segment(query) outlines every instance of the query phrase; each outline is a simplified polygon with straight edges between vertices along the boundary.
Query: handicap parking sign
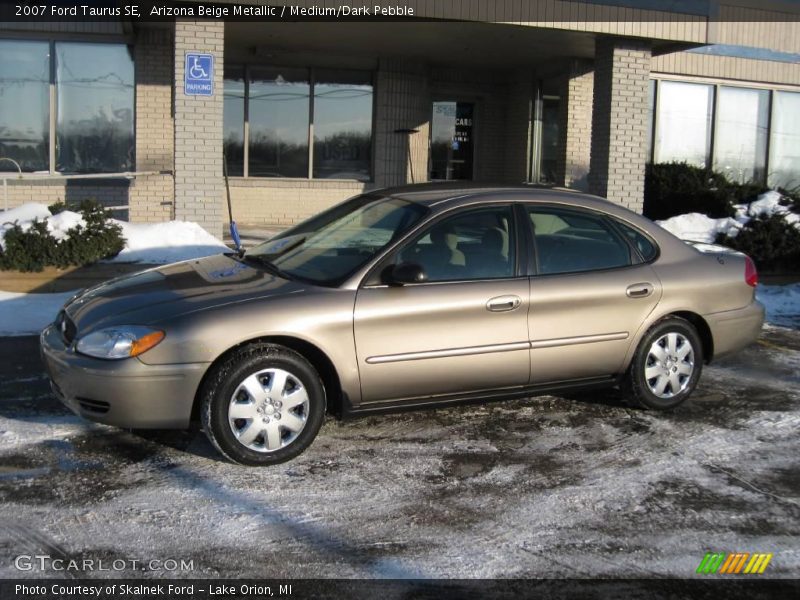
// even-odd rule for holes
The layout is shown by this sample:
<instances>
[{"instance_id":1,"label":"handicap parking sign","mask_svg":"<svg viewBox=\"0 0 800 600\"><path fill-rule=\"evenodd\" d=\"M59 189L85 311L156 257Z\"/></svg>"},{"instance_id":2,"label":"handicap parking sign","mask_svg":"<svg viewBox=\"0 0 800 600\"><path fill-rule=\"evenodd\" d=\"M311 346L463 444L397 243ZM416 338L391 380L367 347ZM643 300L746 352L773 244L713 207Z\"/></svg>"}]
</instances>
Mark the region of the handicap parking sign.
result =
<instances>
[{"instance_id":1,"label":"handicap parking sign","mask_svg":"<svg viewBox=\"0 0 800 600\"><path fill-rule=\"evenodd\" d=\"M213 72L214 62L212 54L186 53L185 72L185 81L184 90L186 95L213 96Z\"/></svg>"}]
</instances>

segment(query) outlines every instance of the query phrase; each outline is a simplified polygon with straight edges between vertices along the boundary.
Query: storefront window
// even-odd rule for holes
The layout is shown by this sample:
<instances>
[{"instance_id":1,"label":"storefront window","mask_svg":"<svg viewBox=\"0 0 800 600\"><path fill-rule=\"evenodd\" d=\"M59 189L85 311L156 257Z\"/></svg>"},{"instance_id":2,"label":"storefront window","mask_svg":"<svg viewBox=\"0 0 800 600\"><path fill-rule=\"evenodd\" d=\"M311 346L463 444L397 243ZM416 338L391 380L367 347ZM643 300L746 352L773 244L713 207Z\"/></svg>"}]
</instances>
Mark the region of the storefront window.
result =
<instances>
[{"instance_id":1,"label":"storefront window","mask_svg":"<svg viewBox=\"0 0 800 600\"><path fill-rule=\"evenodd\" d=\"M359 71L266 67L229 67L225 71L224 117L225 148L230 174L248 177L330 178L369 181L371 176L373 90L371 73ZM314 143L313 148L308 147L312 130Z\"/></svg>"},{"instance_id":2,"label":"storefront window","mask_svg":"<svg viewBox=\"0 0 800 600\"><path fill-rule=\"evenodd\" d=\"M243 69L226 69L224 81L224 98L223 133L224 155L227 167L227 171L230 176L244 176L244 129L245 85Z\"/></svg>"},{"instance_id":3,"label":"storefront window","mask_svg":"<svg viewBox=\"0 0 800 600\"><path fill-rule=\"evenodd\" d=\"M765 173L769 114L769 91L761 90L722 86L719 90L714 150L714 170L725 174L731 181L745 182L750 181L763 181Z\"/></svg>"},{"instance_id":4,"label":"storefront window","mask_svg":"<svg viewBox=\"0 0 800 600\"><path fill-rule=\"evenodd\" d=\"M558 148L559 132L559 99L545 97L542 102L542 128L541 151L541 163L540 182L552 184L556 183L557 179Z\"/></svg>"},{"instance_id":5,"label":"storefront window","mask_svg":"<svg viewBox=\"0 0 800 600\"><path fill-rule=\"evenodd\" d=\"M310 87L307 69L279 69L259 68L251 70L249 93L249 175L260 177L308 177L309 100Z\"/></svg>"},{"instance_id":6,"label":"storefront window","mask_svg":"<svg viewBox=\"0 0 800 600\"><path fill-rule=\"evenodd\" d=\"M316 72L314 91L314 130L313 177L318 178L351 179L366 181L370 179L373 89L369 74L357 71L320 71Z\"/></svg>"},{"instance_id":7,"label":"storefront window","mask_svg":"<svg viewBox=\"0 0 800 600\"><path fill-rule=\"evenodd\" d=\"M782 187L788 189L792 189L800 186L800 93L776 91L773 96L773 107L770 137L770 152L768 184L772 187Z\"/></svg>"},{"instance_id":8,"label":"storefront window","mask_svg":"<svg viewBox=\"0 0 800 600\"><path fill-rule=\"evenodd\" d=\"M0 48L0 155L18 161L24 171L56 171L68 173L95 173L129 171L134 168L134 63L128 46L120 44L15 41L1 40ZM55 164L50 164L50 138L55 135ZM0 171L16 170L10 162L2 161ZM55 106L50 105L50 85L55 88Z\"/></svg>"},{"instance_id":9,"label":"storefront window","mask_svg":"<svg viewBox=\"0 0 800 600\"><path fill-rule=\"evenodd\" d=\"M49 42L0 41L0 137L0 156L12 159L19 163L23 171L48 170L49 135ZM0 161L0 171L17 171L10 161Z\"/></svg>"},{"instance_id":10,"label":"storefront window","mask_svg":"<svg viewBox=\"0 0 800 600\"><path fill-rule=\"evenodd\" d=\"M132 170L134 166L134 66L129 50L125 45L56 43L57 135L57 170L64 172L111 172Z\"/></svg>"},{"instance_id":11,"label":"storefront window","mask_svg":"<svg viewBox=\"0 0 800 600\"><path fill-rule=\"evenodd\" d=\"M709 85L668 81L662 81L659 86L657 105L657 128L655 144L655 161L660 163L669 162L686 162L702 167L709 165L713 103L713 87Z\"/></svg>"}]
</instances>

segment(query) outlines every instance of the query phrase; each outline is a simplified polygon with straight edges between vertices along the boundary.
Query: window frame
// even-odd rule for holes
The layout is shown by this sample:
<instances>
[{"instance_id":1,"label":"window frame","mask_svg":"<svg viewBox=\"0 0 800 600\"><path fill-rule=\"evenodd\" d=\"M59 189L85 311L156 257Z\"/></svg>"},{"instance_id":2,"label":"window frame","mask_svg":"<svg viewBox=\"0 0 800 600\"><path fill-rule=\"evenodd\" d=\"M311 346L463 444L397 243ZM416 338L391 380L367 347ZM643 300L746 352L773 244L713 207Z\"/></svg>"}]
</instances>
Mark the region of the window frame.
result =
<instances>
[{"instance_id":1,"label":"window frame","mask_svg":"<svg viewBox=\"0 0 800 600\"><path fill-rule=\"evenodd\" d=\"M102 44L125 46L132 58L133 66L133 140L132 157L133 171L136 171L136 138L138 79L138 67L135 55L135 47L131 40L123 37L98 39L82 39L70 36L57 36L49 35L40 37L28 35L21 36L0 34L0 42L7 41L48 43L49 49L48 73L49 77L48 86L48 153L47 158L48 164L47 173L51 176L68 174L56 170L57 156L57 131L58 111L57 66L56 44L62 43L95 45ZM109 172L91 172L82 175L105 175ZM113 173L122 173L122 171L110 172Z\"/></svg>"},{"instance_id":2,"label":"window frame","mask_svg":"<svg viewBox=\"0 0 800 600\"><path fill-rule=\"evenodd\" d=\"M520 218L520 202L505 200L483 201L448 209L421 222L378 257L362 278L358 287L363 289L386 288L391 287L381 279L382 273L397 254L402 252L432 228L446 219L470 212L493 208L499 206L509 207L512 221L509 233L515 236L515 266L512 277L471 279L461 279L441 281L429 281L404 284L403 287L462 284L481 282L498 282L514 280L528 277L530 255L525 227Z\"/></svg>"},{"instance_id":3,"label":"window frame","mask_svg":"<svg viewBox=\"0 0 800 600\"><path fill-rule=\"evenodd\" d=\"M617 219L607 213L589 208L553 203L540 203L533 201L525 203L523 207L525 228L530 239L528 263L528 278L573 276L596 273L612 272L652 263L660 257L660 248L651 236L632 224L626 222L626 225L643 235L652 243L656 250L654 257L646 262L638 250L616 224ZM592 217L597 218L606 225L615 239L628 249L630 262L626 265L596 269L555 273L539 273L538 252L536 236L530 214L533 209L543 209L567 212L583 218Z\"/></svg>"},{"instance_id":4,"label":"window frame","mask_svg":"<svg viewBox=\"0 0 800 600\"><path fill-rule=\"evenodd\" d=\"M244 80L243 117L242 129L243 145L243 169L240 178L257 181L275 181L356 182L366 184L375 183L375 143L377 95L377 78L375 70L342 68L341 70L355 71L369 75L369 83L372 87L370 136L369 178L365 180L355 179L341 179L317 178L313 177L314 163L314 106L317 71L331 70L331 67L308 66L302 65L298 66L254 63L232 63L224 68L241 69ZM309 84L308 127L307 173L305 177L271 177L253 176L249 174L250 151L249 147L250 129L250 96L251 70L259 68L288 69L301 69L307 71ZM226 76L223 72L223 89Z\"/></svg>"}]
</instances>

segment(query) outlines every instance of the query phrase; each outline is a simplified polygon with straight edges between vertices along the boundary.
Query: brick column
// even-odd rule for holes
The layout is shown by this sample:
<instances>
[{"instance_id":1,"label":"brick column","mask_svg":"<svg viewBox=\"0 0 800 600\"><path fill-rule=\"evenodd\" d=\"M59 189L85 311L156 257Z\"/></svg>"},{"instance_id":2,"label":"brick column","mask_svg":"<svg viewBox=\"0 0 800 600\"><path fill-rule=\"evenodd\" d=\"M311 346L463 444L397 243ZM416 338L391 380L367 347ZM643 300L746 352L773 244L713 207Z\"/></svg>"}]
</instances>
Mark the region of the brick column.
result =
<instances>
[{"instance_id":1,"label":"brick column","mask_svg":"<svg viewBox=\"0 0 800 600\"><path fill-rule=\"evenodd\" d=\"M224 21L195 21L178 19L175 24L174 63L175 91L174 113L175 123L175 219L195 221L215 236L221 237L222 233L224 198L224 182L222 176L222 161L223 139L222 131L223 111ZM213 96L187 96L184 92L185 55L188 51L214 55Z\"/></svg>"},{"instance_id":2,"label":"brick column","mask_svg":"<svg viewBox=\"0 0 800 600\"><path fill-rule=\"evenodd\" d=\"M428 150L430 106L427 69L423 63L398 59L382 59L379 66L376 88L377 99L376 103L375 160L375 181L378 186L390 186L411 183L412 164L415 183L428 181ZM395 133L399 129L418 129L417 133L409 134Z\"/></svg>"},{"instance_id":3,"label":"brick column","mask_svg":"<svg viewBox=\"0 0 800 600\"><path fill-rule=\"evenodd\" d=\"M173 32L169 29L143 28L138 31L135 44L136 96L136 171L173 171L174 123L171 110L173 85ZM129 217L130 221L147 222L165 221L172 218L173 208L174 180L170 174L137 176L129 191Z\"/></svg>"},{"instance_id":4,"label":"brick column","mask_svg":"<svg viewBox=\"0 0 800 600\"><path fill-rule=\"evenodd\" d=\"M584 191L588 191L588 175L590 166L593 90L594 80L593 65L588 61L577 59L570 61L569 71L560 84L558 159L557 164L557 183L566 187L570 187Z\"/></svg>"},{"instance_id":5,"label":"brick column","mask_svg":"<svg viewBox=\"0 0 800 600\"><path fill-rule=\"evenodd\" d=\"M651 56L650 46L647 42L617 38L598 38L596 43L592 132L591 139L591 165L589 179L591 191L638 212L642 211L643 201L645 165L647 158L648 86Z\"/></svg>"}]
</instances>

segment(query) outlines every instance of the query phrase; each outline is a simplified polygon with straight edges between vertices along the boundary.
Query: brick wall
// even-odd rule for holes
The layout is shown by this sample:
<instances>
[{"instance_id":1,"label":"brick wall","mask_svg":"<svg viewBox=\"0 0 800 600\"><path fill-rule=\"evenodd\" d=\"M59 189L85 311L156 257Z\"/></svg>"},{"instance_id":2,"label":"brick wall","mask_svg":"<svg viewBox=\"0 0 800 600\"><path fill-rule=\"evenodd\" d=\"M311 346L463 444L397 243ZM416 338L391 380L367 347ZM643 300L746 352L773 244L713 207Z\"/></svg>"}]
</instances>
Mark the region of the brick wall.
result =
<instances>
[{"instance_id":1,"label":"brick wall","mask_svg":"<svg viewBox=\"0 0 800 600\"><path fill-rule=\"evenodd\" d=\"M172 112L174 65L173 31L169 29L142 28L138 31L135 48L136 90L136 171L172 171L174 150L174 123ZM171 219L173 215L174 180L171 174L138 176L130 188L129 207L129 220L141 222L157 222Z\"/></svg>"},{"instance_id":2,"label":"brick wall","mask_svg":"<svg viewBox=\"0 0 800 600\"><path fill-rule=\"evenodd\" d=\"M67 202L70 207L76 207L82 200L93 199L106 206L123 206L127 204L130 183L126 180L99 180L92 182L85 180L58 180L31 182L19 182L9 178L8 183L8 205L10 209L22 204L32 202L48 205L58 202ZM3 195L2 182L0 182L0 210L5 210L5 199ZM13 178L12 173L7 174Z\"/></svg>"},{"instance_id":3,"label":"brick wall","mask_svg":"<svg viewBox=\"0 0 800 600\"><path fill-rule=\"evenodd\" d=\"M558 123L559 127L557 174L557 184L586 191L588 187L588 177L590 161L593 97L594 78L593 65L590 61L572 60L568 71L560 82L560 97Z\"/></svg>"},{"instance_id":4,"label":"brick wall","mask_svg":"<svg viewBox=\"0 0 800 600\"><path fill-rule=\"evenodd\" d=\"M381 187L410 183L412 170L415 182L427 181L430 107L428 97L428 73L424 63L398 59L380 60L376 84L376 112L374 136L374 180ZM395 133L399 129L417 129L417 133L409 134Z\"/></svg>"},{"instance_id":5,"label":"brick wall","mask_svg":"<svg viewBox=\"0 0 800 600\"><path fill-rule=\"evenodd\" d=\"M309 180L280 180L231 178L230 185L233 213L233 218L237 223L254 224L290 225L296 223L344 200L374 187L374 184L343 181L332 182ZM225 219L227 223L227 212L225 212Z\"/></svg>"},{"instance_id":6,"label":"brick wall","mask_svg":"<svg viewBox=\"0 0 800 600\"><path fill-rule=\"evenodd\" d=\"M641 213L643 202L645 164L647 159L648 103L648 82L650 70L651 52L647 42L615 38L598 38L596 44L591 152L589 181L592 192Z\"/></svg>"},{"instance_id":7,"label":"brick wall","mask_svg":"<svg viewBox=\"0 0 800 600\"><path fill-rule=\"evenodd\" d=\"M223 75L224 65L224 21L195 21L180 19L175 22L174 61L175 94L174 109L175 131L174 137L175 163L175 183L174 187L175 219L197 222L212 234L218 236L222 234L224 191L222 168ZM212 97L184 95L184 73L186 52L210 53L215 57L214 74L214 93Z\"/></svg>"},{"instance_id":8,"label":"brick wall","mask_svg":"<svg viewBox=\"0 0 800 600\"><path fill-rule=\"evenodd\" d=\"M521 183L527 180L528 174L530 129L531 125L531 113L533 94L533 75L528 70L511 73L507 101L505 139L505 161L503 173L498 175L499 179L515 183Z\"/></svg>"}]
</instances>

